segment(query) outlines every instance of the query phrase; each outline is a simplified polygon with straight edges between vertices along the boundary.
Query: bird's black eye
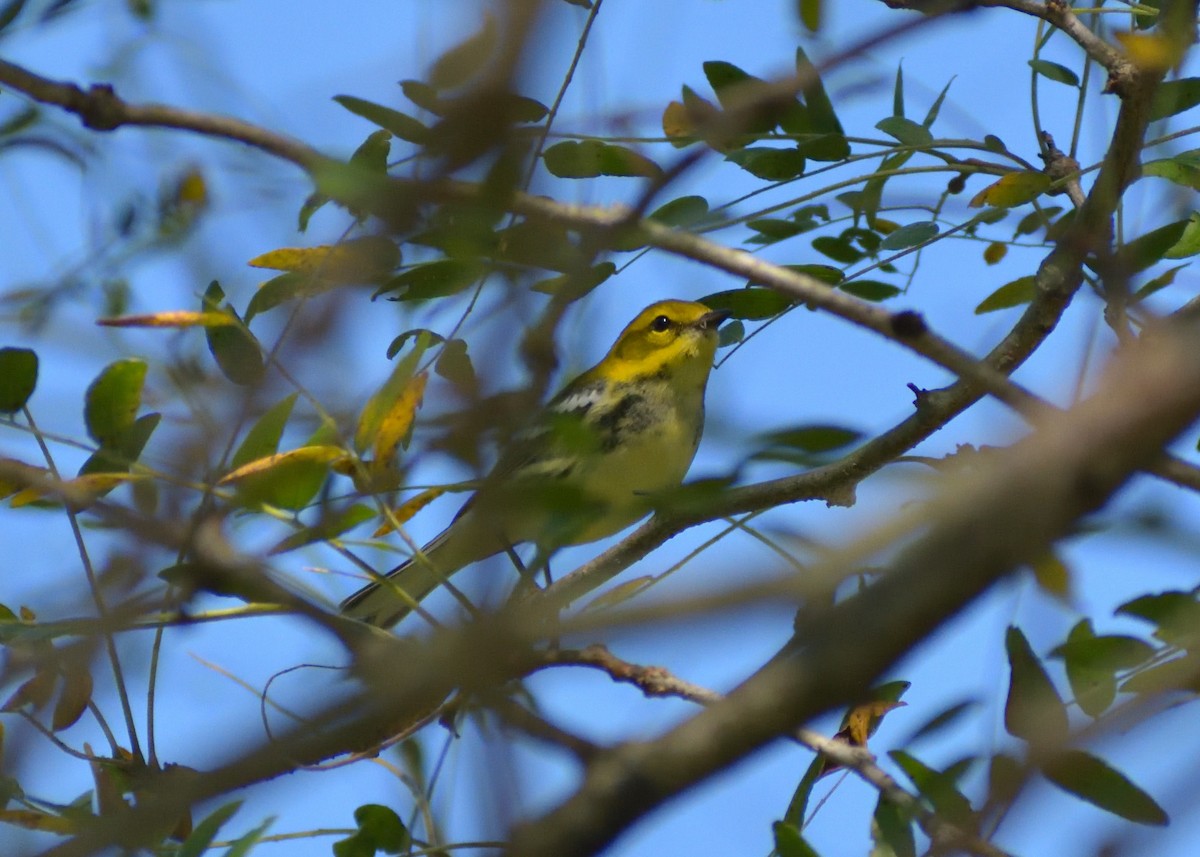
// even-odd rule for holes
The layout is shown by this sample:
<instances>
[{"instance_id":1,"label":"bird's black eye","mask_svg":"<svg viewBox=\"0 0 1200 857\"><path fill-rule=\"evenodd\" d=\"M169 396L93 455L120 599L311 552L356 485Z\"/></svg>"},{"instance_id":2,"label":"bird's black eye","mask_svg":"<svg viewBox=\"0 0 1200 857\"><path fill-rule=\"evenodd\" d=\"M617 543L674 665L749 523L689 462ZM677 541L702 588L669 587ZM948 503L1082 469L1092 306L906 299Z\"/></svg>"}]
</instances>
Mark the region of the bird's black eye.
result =
<instances>
[{"instance_id":1,"label":"bird's black eye","mask_svg":"<svg viewBox=\"0 0 1200 857\"><path fill-rule=\"evenodd\" d=\"M656 332L665 332L671 325L671 321L669 317L665 315L659 315L651 322L651 329Z\"/></svg>"}]
</instances>

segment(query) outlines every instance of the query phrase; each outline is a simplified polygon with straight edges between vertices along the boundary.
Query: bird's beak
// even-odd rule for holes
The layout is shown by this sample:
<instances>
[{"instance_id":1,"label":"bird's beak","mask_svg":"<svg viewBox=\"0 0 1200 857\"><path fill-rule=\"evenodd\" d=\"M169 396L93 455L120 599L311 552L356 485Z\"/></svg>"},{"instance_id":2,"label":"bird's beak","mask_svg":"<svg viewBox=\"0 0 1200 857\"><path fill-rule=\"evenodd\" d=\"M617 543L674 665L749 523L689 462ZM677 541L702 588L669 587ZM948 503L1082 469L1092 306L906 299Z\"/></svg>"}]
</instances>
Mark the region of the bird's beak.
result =
<instances>
[{"instance_id":1,"label":"bird's beak","mask_svg":"<svg viewBox=\"0 0 1200 857\"><path fill-rule=\"evenodd\" d=\"M719 309L713 310L701 316L696 323L699 328L706 330L715 330L726 320L733 314L729 309Z\"/></svg>"}]
</instances>

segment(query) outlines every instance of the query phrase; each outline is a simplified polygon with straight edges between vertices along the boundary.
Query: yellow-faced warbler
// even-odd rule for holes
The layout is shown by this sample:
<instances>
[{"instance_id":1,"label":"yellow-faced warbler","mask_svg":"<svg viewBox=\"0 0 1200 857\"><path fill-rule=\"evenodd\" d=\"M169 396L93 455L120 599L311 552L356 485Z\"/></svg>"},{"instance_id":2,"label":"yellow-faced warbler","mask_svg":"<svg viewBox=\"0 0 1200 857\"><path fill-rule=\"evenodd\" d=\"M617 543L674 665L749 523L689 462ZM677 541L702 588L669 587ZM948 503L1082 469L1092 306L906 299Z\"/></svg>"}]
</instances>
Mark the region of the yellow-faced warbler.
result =
<instances>
[{"instance_id":1,"label":"yellow-faced warbler","mask_svg":"<svg viewBox=\"0 0 1200 857\"><path fill-rule=\"evenodd\" d=\"M624 329L604 359L566 385L548 404L527 435L503 453L493 470L447 528L416 555L341 603L344 614L385 628L396 623L419 602L459 569L528 541L538 545L538 557L544 560L554 548L596 541L628 526L651 512L654 496L679 486L692 462L704 425L704 394L718 341L718 327L730 314L694 302L662 301L646 308Z\"/></svg>"}]
</instances>

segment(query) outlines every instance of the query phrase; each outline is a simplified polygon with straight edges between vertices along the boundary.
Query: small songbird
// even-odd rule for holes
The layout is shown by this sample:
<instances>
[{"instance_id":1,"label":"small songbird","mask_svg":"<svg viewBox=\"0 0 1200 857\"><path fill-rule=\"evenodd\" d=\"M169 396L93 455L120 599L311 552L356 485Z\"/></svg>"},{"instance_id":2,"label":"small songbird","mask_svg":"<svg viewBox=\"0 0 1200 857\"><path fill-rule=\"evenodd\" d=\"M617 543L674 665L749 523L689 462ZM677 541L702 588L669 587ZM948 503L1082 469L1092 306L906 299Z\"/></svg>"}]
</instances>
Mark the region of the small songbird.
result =
<instances>
[{"instance_id":1,"label":"small songbird","mask_svg":"<svg viewBox=\"0 0 1200 857\"><path fill-rule=\"evenodd\" d=\"M651 512L654 495L678 487L687 473L699 443L704 423L704 395L718 342L718 327L731 314L698 303L673 300L656 303L641 311L623 331L602 361L567 384L545 407L529 433L502 454L495 467L448 527L416 555L342 602L343 614L383 628L394 625L410 612L412 608L458 570L523 543L534 543L542 560L558 547L587 543L618 532Z\"/></svg>"}]
</instances>

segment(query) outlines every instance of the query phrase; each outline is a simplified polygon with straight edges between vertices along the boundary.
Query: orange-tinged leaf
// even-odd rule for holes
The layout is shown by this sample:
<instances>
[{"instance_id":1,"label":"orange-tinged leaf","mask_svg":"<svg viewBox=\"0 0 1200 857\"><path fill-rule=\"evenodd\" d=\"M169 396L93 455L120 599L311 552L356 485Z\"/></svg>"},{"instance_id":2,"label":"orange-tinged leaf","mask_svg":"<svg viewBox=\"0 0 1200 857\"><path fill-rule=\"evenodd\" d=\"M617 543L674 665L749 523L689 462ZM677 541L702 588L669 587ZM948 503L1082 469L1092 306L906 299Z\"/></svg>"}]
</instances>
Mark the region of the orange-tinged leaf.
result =
<instances>
[{"instance_id":1,"label":"orange-tinged leaf","mask_svg":"<svg viewBox=\"0 0 1200 857\"><path fill-rule=\"evenodd\" d=\"M91 699L93 690L92 676L85 668L69 672L65 677L62 691L52 714L52 730L57 731L65 729L76 723L86 710Z\"/></svg>"},{"instance_id":2,"label":"orange-tinged leaf","mask_svg":"<svg viewBox=\"0 0 1200 857\"><path fill-rule=\"evenodd\" d=\"M0 809L0 822L10 824L27 829L69 835L75 833L75 823L67 817L45 813L33 810L17 809Z\"/></svg>"},{"instance_id":3,"label":"orange-tinged leaf","mask_svg":"<svg viewBox=\"0 0 1200 857\"><path fill-rule=\"evenodd\" d=\"M983 254L983 258L986 264L990 265L994 265L1000 262L1007 254L1007 245L1001 242L993 242L986 247Z\"/></svg>"},{"instance_id":4,"label":"orange-tinged leaf","mask_svg":"<svg viewBox=\"0 0 1200 857\"><path fill-rule=\"evenodd\" d=\"M416 411L421 405L428 378L428 372L421 372L411 378L380 420L372 445L374 456L372 467L377 470L381 468L390 469L394 463L397 451L402 444L406 446L415 420Z\"/></svg>"},{"instance_id":5,"label":"orange-tinged leaf","mask_svg":"<svg viewBox=\"0 0 1200 857\"><path fill-rule=\"evenodd\" d=\"M1009 208L1029 202L1048 190L1052 182L1051 178L1044 173L1027 171L1009 173L982 190L971 199L969 207L977 207L988 206L1002 208Z\"/></svg>"},{"instance_id":6,"label":"orange-tinged leaf","mask_svg":"<svg viewBox=\"0 0 1200 857\"><path fill-rule=\"evenodd\" d=\"M372 534L375 539L393 532L397 526L401 526L411 519L426 506L434 500L446 493L449 489L445 487L433 487L423 491L394 509L390 516L386 517L383 524Z\"/></svg>"},{"instance_id":7,"label":"orange-tinged leaf","mask_svg":"<svg viewBox=\"0 0 1200 857\"><path fill-rule=\"evenodd\" d=\"M21 709L26 705L31 705L34 710L39 710L45 707L51 699L57 683L57 673L51 665L43 664L32 677L19 686L0 709L4 711L13 711Z\"/></svg>"},{"instance_id":8,"label":"orange-tinged leaf","mask_svg":"<svg viewBox=\"0 0 1200 857\"><path fill-rule=\"evenodd\" d=\"M863 747L867 745L868 739L874 732L886 714L892 710L907 705L903 701L882 700L876 700L853 707L846 716L846 725L836 736L848 741L853 746Z\"/></svg>"},{"instance_id":9,"label":"orange-tinged leaf","mask_svg":"<svg viewBox=\"0 0 1200 857\"><path fill-rule=\"evenodd\" d=\"M282 248L259 255L248 262L249 266L306 274L326 280L349 282L362 282L371 280L391 271L398 263L400 258L399 249L393 241L381 236L371 236L330 245L322 245L306 248Z\"/></svg>"},{"instance_id":10,"label":"orange-tinged leaf","mask_svg":"<svg viewBox=\"0 0 1200 857\"><path fill-rule=\"evenodd\" d=\"M241 481L248 477L265 474L283 466L300 462L313 463L330 463L342 458L347 454L338 446L320 444L302 447L271 455L251 461L227 474L219 480L218 484L229 484Z\"/></svg>"},{"instance_id":11,"label":"orange-tinged leaf","mask_svg":"<svg viewBox=\"0 0 1200 857\"><path fill-rule=\"evenodd\" d=\"M226 313L211 311L198 311L177 310L100 319L96 323L103 326L116 327L186 328L193 327L215 327L236 325L236 319Z\"/></svg>"}]
</instances>

